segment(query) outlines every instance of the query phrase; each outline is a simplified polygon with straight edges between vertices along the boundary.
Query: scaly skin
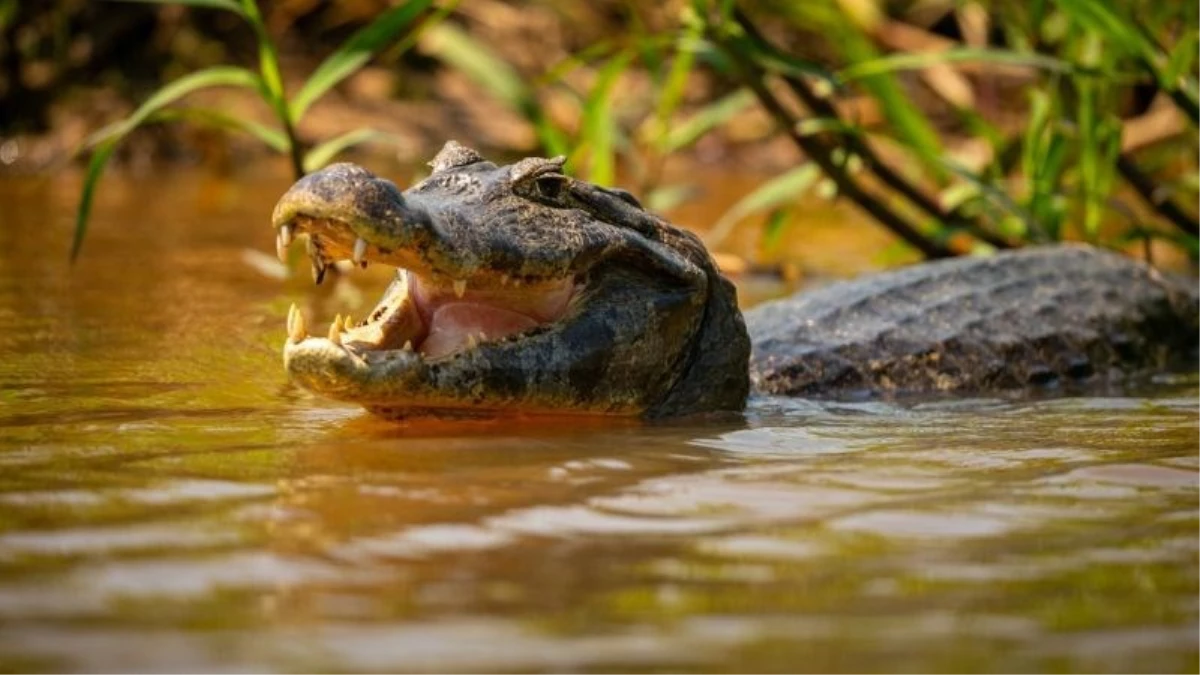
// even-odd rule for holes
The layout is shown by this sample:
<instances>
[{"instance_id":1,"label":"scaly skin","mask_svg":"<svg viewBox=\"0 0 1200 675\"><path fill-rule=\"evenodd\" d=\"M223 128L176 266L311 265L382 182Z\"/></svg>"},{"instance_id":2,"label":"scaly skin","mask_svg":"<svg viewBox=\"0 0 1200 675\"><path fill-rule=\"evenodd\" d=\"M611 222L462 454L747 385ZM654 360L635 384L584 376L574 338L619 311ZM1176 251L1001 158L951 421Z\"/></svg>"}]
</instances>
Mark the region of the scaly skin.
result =
<instances>
[{"instance_id":1,"label":"scaly skin","mask_svg":"<svg viewBox=\"0 0 1200 675\"><path fill-rule=\"evenodd\" d=\"M1198 306L1194 287L1126 257L1084 245L1061 245L1008 252L985 258L964 258L935 262L833 285L753 309L746 316L754 348L750 366L754 388L763 393L806 396L888 392L989 391L1098 378L1115 379L1132 372L1177 368L1196 362Z\"/></svg>"},{"instance_id":2,"label":"scaly skin","mask_svg":"<svg viewBox=\"0 0 1200 675\"><path fill-rule=\"evenodd\" d=\"M631 195L564 176L561 161L532 158L500 168L452 141L434 159L430 178L404 192L357 166L338 164L298 181L278 203L274 216L281 252L296 233L307 232L317 280L331 260L371 261L403 268L371 317L354 327L335 323L327 338L309 337L300 313L291 313L284 362L293 379L314 392L357 403L387 418L434 412L596 413L661 416L742 409L751 385L760 393L823 396L886 392L981 391L1102 377L1195 362L1198 303L1194 289L1127 258L1085 246L1059 246L927 264L829 287L755 309L747 314L754 354L730 283L721 276L698 238L643 210Z\"/></svg>"}]
</instances>

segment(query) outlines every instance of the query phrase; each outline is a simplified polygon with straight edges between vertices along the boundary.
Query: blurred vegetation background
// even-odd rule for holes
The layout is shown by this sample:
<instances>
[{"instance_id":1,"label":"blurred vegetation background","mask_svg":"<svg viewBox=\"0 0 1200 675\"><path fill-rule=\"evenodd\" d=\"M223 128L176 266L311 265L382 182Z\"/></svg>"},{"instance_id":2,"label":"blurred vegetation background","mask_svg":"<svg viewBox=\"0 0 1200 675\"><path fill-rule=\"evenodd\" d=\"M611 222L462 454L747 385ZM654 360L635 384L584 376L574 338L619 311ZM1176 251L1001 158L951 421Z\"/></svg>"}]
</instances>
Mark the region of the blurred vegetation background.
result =
<instances>
[{"instance_id":1,"label":"blurred vegetation background","mask_svg":"<svg viewBox=\"0 0 1200 675\"><path fill-rule=\"evenodd\" d=\"M761 219L763 250L799 233L793 213L823 198L853 204L902 242L895 250L932 258L1071 238L1149 254L1160 249L1197 257L1197 5L1143 0L909 0L674 0L652 4L628 0L408 0L191 0L184 2L0 1L0 172L46 172L72 161L89 162L76 241L82 243L90 197L110 157L129 170L165 162L205 163L223 171L278 152L298 175L336 158L361 160L383 170L422 162L452 137L502 159L531 154L567 155L569 171L598 183L623 185L654 209L672 210L696 194L695 175L708 169L762 176L724 213L698 225L715 248L743 218Z\"/></svg>"}]
</instances>

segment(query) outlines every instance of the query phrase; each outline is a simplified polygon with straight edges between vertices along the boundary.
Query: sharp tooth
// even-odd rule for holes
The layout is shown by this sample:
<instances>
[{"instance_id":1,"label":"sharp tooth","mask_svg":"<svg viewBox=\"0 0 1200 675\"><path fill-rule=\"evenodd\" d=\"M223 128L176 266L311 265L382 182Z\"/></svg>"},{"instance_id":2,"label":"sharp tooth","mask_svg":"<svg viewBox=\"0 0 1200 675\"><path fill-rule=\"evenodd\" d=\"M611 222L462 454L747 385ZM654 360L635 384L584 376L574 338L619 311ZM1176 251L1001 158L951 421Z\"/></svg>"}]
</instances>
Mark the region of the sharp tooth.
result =
<instances>
[{"instance_id":1,"label":"sharp tooth","mask_svg":"<svg viewBox=\"0 0 1200 675\"><path fill-rule=\"evenodd\" d=\"M295 310L294 315L288 318L293 319L289 321L289 338L294 342L302 342L307 336L307 331L306 322L303 313L293 306Z\"/></svg>"},{"instance_id":2,"label":"sharp tooth","mask_svg":"<svg viewBox=\"0 0 1200 675\"><path fill-rule=\"evenodd\" d=\"M336 317L329 327L328 336L329 341L341 347L341 323L342 319L341 315L337 315Z\"/></svg>"},{"instance_id":3,"label":"sharp tooth","mask_svg":"<svg viewBox=\"0 0 1200 675\"><path fill-rule=\"evenodd\" d=\"M353 262L357 264L365 267L365 262L364 257L366 253L368 244L363 238L357 238L354 244L352 258Z\"/></svg>"},{"instance_id":4,"label":"sharp tooth","mask_svg":"<svg viewBox=\"0 0 1200 675\"><path fill-rule=\"evenodd\" d=\"M354 324L350 315L346 315L343 319L341 324L344 330L350 330L354 325Z\"/></svg>"},{"instance_id":5,"label":"sharp tooth","mask_svg":"<svg viewBox=\"0 0 1200 675\"><path fill-rule=\"evenodd\" d=\"M468 334L467 339L467 345L468 349L473 349L477 347L477 343L475 335L471 334Z\"/></svg>"},{"instance_id":6,"label":"sharp tooth","mask_svg":"<svg viewBox=\"0 0 1200 675\"><path fill-rule=\"evenodd\" d=\"M403 346L403 350L407 352L413 351L413 346L411 340L406 340Z\"/></svg>"},{"instance_id":7,"label":"sharp tooth","mask_svg":"<svg viewBox=\"0 0 1200 675\"><path fill-rule=\"evenodd\" d=\"M282 241L285 248L289 246L293 239L292 226L289 224L284 224L279 229L278 238Z\"/></svg>"},{"instance_id":8,"label":"sharp tooth","mask_svg":"<svg viewBox=\"0 0 1200 675\"><path fill-rule=\"evenodd\" d=\"M287 242L282 229L277 233L276 248L277 256L281 262L287 262Z\"/></svg>"},{"instance_id":9,"label":"sharp tooth","mask_svg":"<svg viewBox=\"0 0 1200 675\"><path fill-rule=\"evenodd\" d=\"M467 285L467 281L464 279L458 279L453 282L453 289L455 294L457 298L461 299L464 295L466 291Z\"/></svg>"},{"instance_id":10,"label":"sharp tooth","mask_svg":"<svg viewBox=\"0 0 1200 675\"><path fill-rule=\"evenodd\" d=\"M306 242L306 251L311 256L315 256L320 250L319 242L315 234L310 234Z\"/></svg>"},{"instance_id":11,"label":"sharp tooth","mask_svg":"<svg viewBox=\"0 0 1200 675\"><path fill-rule=\"evenodd\" d=\"M320 285L324 278L327 267L323 261L319 259L314 259L312 265L313 277L316 284Z\"/></svg>"},{"instance_id":12,"label":"sharp tooth","mask_svg":"<svg viewBox=\"0 0 1200 675\"><path fill-rule=\"evenodd\" d=\"M294 302L289 306L286 323L286 329L289 336L293 333L293 329L295 322L295 316L298 310Z\"/></svg>"}]
</instances>

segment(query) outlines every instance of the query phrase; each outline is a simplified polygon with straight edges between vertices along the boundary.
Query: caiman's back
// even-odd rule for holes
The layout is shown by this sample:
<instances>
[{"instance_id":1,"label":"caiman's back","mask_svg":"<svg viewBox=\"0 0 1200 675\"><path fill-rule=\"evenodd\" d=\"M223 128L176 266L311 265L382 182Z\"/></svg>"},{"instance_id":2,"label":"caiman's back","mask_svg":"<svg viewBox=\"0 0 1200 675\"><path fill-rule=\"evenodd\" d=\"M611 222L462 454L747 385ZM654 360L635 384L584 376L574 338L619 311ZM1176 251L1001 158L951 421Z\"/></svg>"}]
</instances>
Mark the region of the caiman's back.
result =
<instances>
[{"instance_id":1,"label":"caiman's back","mask_svg":"<svg viewBox=\"0 0 1200 675\"><path fill-rule=\"evenodd\" d=\"M866 391L984 391L1127 373L1145 369L1179 368L1197 360L1198 304L1194 283L1168 277L1138 261L1080 244L1011 251L991 257L947 260L833 285L759 307L745 314L752 342L751 377L757 391L774 394L839 396Z\"/></svg>"}]
</instances>

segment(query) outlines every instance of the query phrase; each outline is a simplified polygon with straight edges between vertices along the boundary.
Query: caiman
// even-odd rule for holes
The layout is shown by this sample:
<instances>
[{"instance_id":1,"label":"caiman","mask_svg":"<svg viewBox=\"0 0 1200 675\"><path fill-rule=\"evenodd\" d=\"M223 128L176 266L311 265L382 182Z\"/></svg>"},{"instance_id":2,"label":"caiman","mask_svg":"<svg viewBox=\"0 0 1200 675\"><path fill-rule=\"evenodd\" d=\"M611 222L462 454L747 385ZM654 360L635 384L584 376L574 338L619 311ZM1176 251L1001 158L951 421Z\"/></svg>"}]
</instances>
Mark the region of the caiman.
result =
<instances>
[{"instance_id":1,"label":"caiman","mask_svg":"<svg viewBox=\"0 0 1200 675\"><path fill-rule=\"evenodd\" d=\"M358 166L340 163L301 179L279 200L273 218L281 258L294 237L305 233L317 283L334 261L383 263L400 271L368 318L354 324L337 318L323 337L308 336L305 317L292 307L283 359L293 380L319 394L357 403L386 418L441 412L608 413L656 417L743 409L750 392L827 397L920 392L979 392L1109 378L1195 362L1200 309L1194 287L1125 256L1084 245L1057 245L933 262L825 287L740 313L733 285L721 273L698 237L645 210L631 194L569 177L561 159L530 158L500 167L452 140L433 158L430 177L404 191Z\"/></svg>"}]
</instances>

